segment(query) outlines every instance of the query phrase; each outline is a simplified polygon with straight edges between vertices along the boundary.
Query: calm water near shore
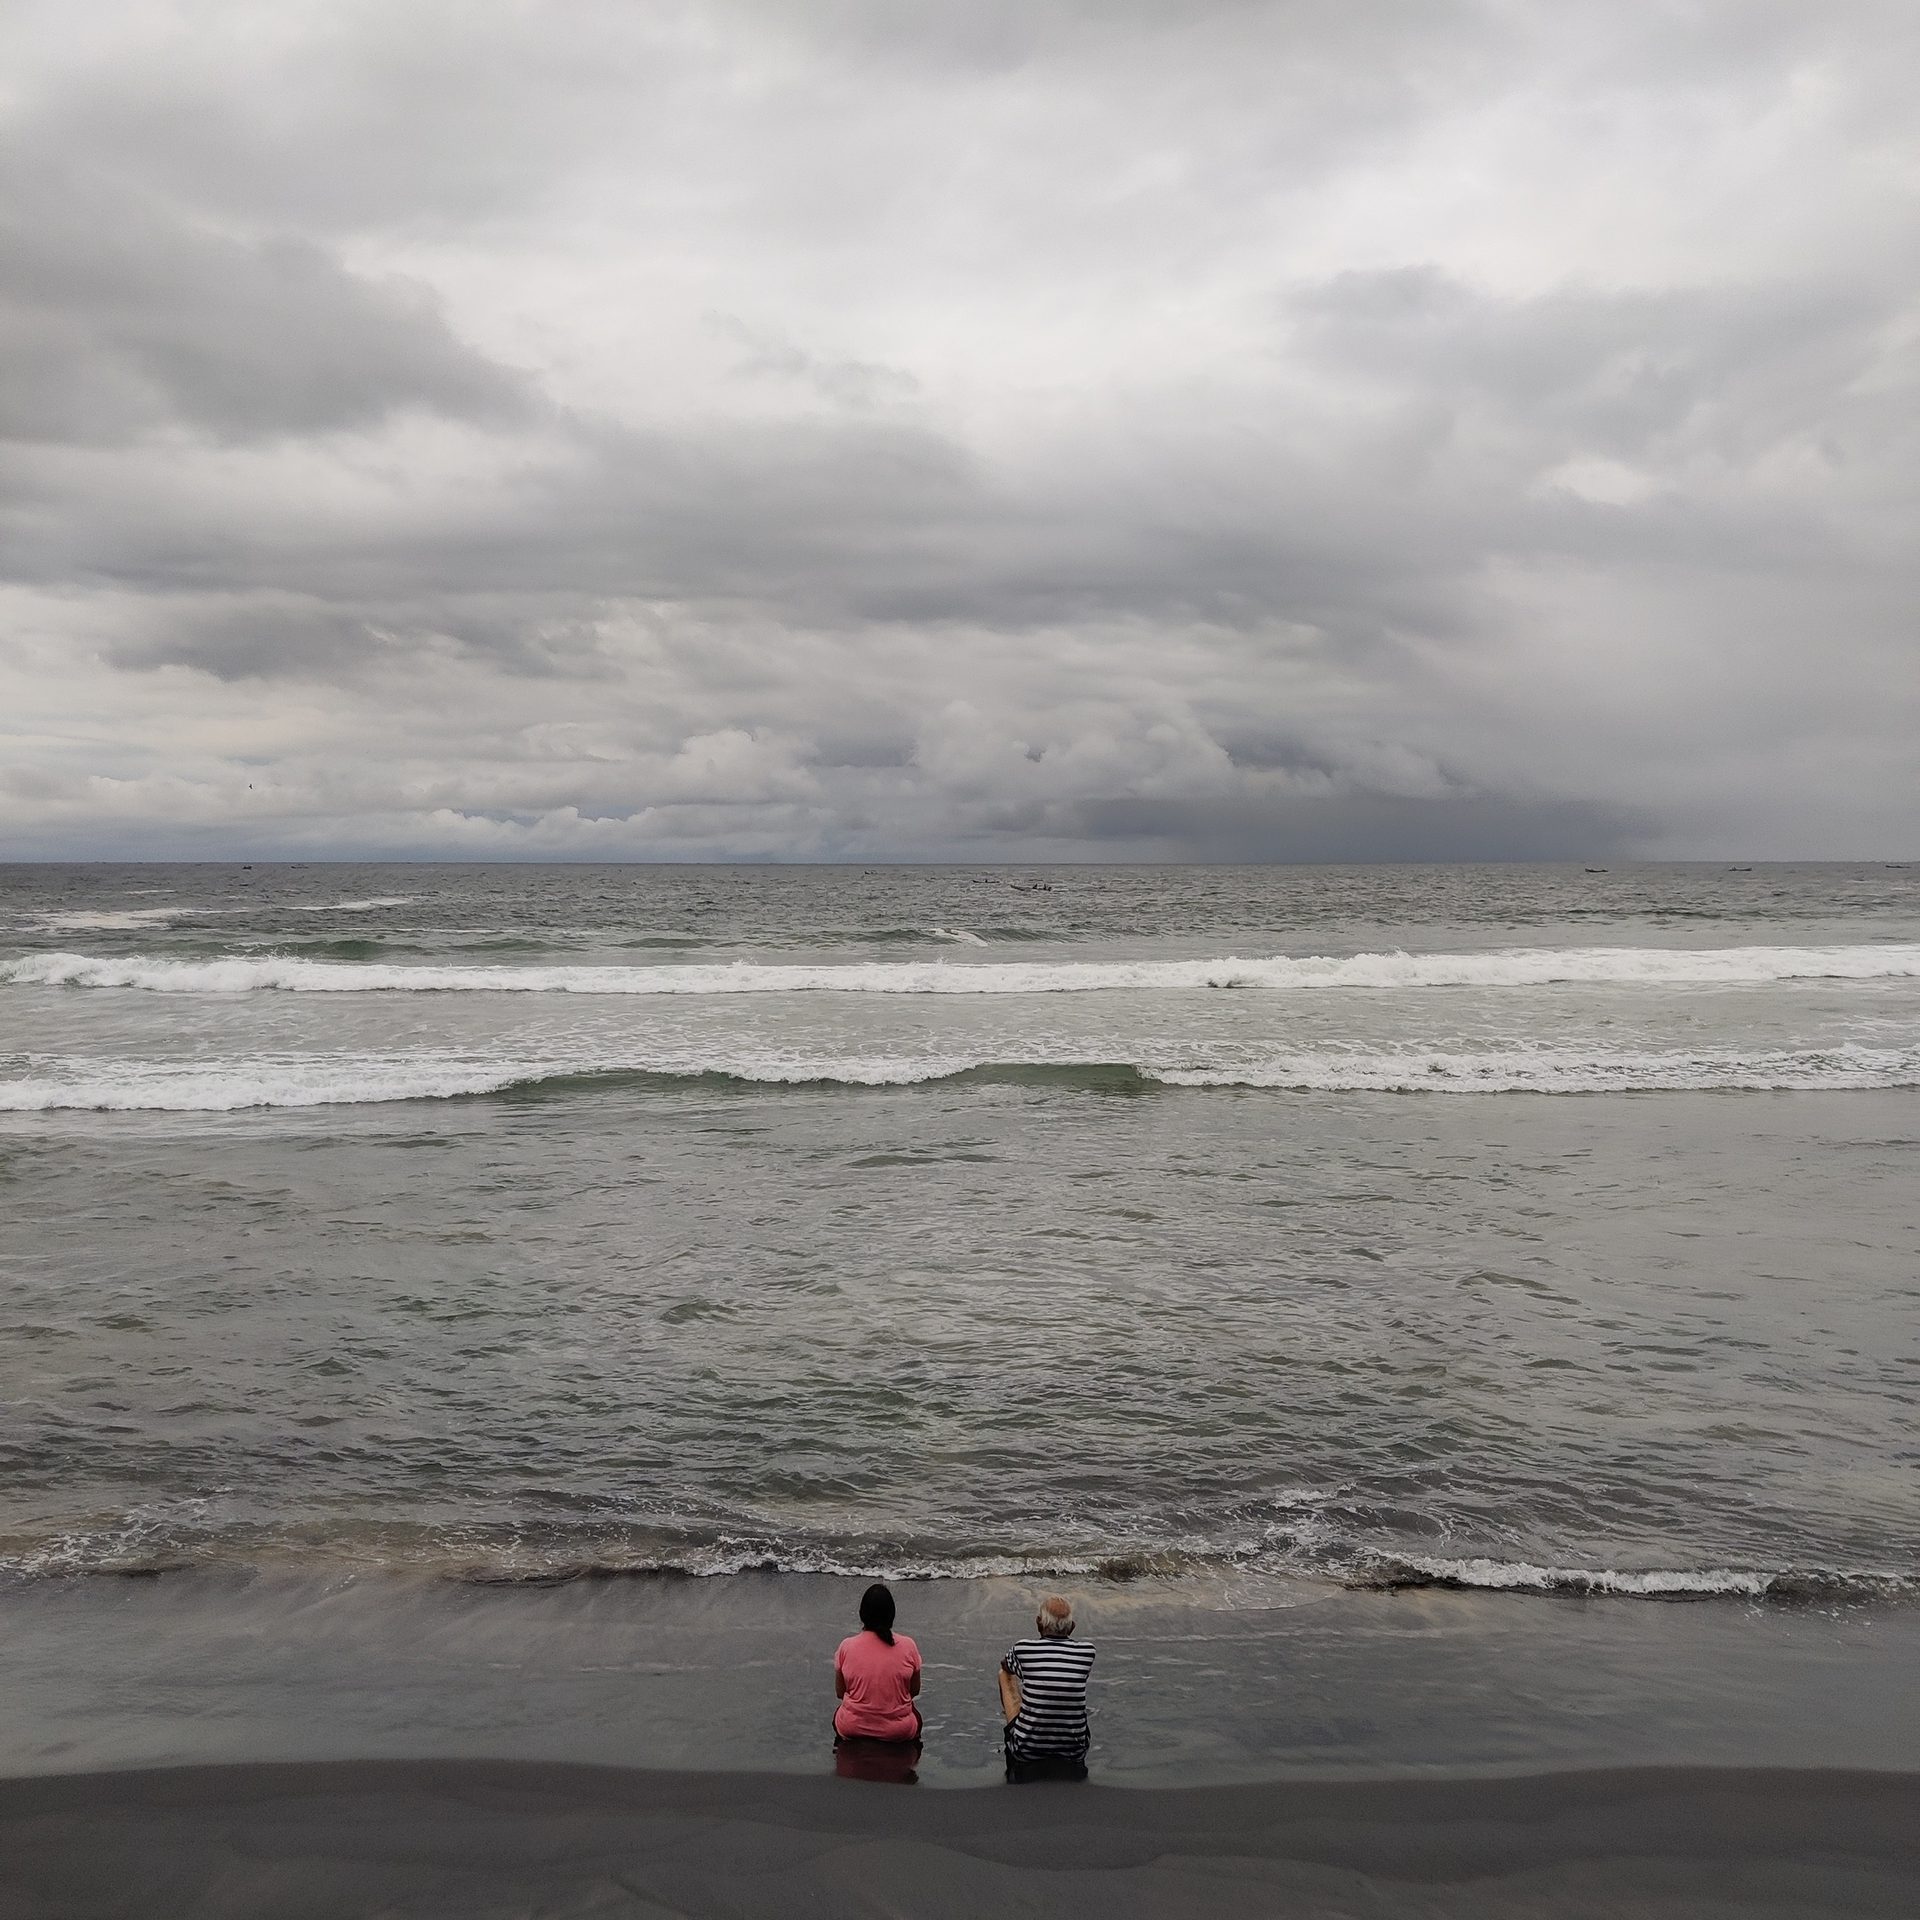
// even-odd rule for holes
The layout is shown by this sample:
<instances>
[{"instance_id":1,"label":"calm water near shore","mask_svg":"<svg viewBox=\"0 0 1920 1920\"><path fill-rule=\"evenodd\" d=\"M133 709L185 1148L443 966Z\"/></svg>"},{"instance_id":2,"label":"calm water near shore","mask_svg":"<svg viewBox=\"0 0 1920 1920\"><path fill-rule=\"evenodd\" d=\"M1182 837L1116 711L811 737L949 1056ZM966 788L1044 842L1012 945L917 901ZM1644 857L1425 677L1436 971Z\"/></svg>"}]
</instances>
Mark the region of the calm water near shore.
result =
<instances>
[{"instance_id":1,"label":"calm water near shore","mask_svg":"<svg viewBox=\"0 0 1920 1920\"><path fill-rule=\"evenodd\" d=\"M699 1579L648 1576L502 1589L417 1577L201 1569L161 1579L34 1583L0 1599L1 1775L269 1759L504 1758L697 1771L829 1771L833 1647L852 1624L862 1581L763 1572ZM1214 1572L1068 1584L1097 1653L1092 1691L1095 1777L1140 1787L1310 1776L1369 1778L1656 1764L1914 1769L1920 1761L1920 1608L1717 1600L1683 1605L1453 1591L1356 1592L1284 1576ZM925 1654L923 1784L981 1786L1001 1778L994 1664L1032 1617L1032 1583L990 1578L899 1583L901 1619Z\"/></svg>"}]
</instances>

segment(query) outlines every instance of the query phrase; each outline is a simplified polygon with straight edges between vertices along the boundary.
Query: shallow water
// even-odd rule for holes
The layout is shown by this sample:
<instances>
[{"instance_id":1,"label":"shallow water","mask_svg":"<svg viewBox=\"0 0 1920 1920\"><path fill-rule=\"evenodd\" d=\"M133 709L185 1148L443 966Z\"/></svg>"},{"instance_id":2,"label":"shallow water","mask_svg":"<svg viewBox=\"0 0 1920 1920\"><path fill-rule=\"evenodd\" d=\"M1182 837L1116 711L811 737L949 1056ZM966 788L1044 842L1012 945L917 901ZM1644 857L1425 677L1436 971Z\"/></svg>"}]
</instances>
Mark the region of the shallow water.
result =
<instances>
[{"instance_id":1,"label":"shallow water","mask_svg":"<svg viewBox=\"0 0 1920 1920\"><path fill-rule=\"evenodd\" d=\"M853 1623L861 1581L761 1572L698 1580L645 1577L502 1589L382 1575L350 1577L198 1571L158 1579L36 1583L0 1597L1 1774L234 1761L416 1757L546 1759L641 1767L830 1772L833 1647ZM1273 1575L1217 1572L1126 1583L1069 1582L1096 1655L1091 1685L1093 1777L1115 1784L1213 1784L1301 1775L1370 1777L1655 1764L1913 1769L1920 1764L1920 1608L1784 1607L1727 1600L1674 1606L1452 1592L1356 1593ZM994 1663L1032 1618L1034 1587L998 1578L901 1583L899 1623L924 1653L926 1736L916 1771L926 1785L983 1785L1002 1777Z\"/></svg>"},{"instance_id":2,"label":"shallow water","mask_svg":"<svg viewBox=\"0 0 1920 1920\"><path fill-rule=\"evenodd\" d=\"M1918 1564L1920 889L1891 868L754 870L9 868L0 874L0 1161L9 1224L0 1305L0 1555L14 1580L59 1588L88 1568L214 1564L544 1577L589 1565L945 1573L1229 1568L1325 1580L1902 1600Z\"/></svg>"}]
</instances>

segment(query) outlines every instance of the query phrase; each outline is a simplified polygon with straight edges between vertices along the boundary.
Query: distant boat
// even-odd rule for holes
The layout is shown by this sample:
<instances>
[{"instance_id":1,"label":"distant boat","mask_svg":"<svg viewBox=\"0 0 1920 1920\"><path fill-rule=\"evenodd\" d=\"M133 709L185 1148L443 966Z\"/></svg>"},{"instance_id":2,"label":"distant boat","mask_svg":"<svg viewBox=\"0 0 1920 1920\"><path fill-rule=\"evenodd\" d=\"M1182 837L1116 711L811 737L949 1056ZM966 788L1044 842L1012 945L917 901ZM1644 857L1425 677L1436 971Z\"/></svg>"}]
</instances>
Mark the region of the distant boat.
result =
<instances>
[{"instance_id":1,"label":"distant boat","mask_svg":"<svg viewBox=\"0 0 1920 1920\"><path fill-rule=\"evenodd\" d=\"M1583 870L1589 874L1605 874L1609 872L1609 869L1602 867L1588 867Z\"/></svg>"}]
</instances>

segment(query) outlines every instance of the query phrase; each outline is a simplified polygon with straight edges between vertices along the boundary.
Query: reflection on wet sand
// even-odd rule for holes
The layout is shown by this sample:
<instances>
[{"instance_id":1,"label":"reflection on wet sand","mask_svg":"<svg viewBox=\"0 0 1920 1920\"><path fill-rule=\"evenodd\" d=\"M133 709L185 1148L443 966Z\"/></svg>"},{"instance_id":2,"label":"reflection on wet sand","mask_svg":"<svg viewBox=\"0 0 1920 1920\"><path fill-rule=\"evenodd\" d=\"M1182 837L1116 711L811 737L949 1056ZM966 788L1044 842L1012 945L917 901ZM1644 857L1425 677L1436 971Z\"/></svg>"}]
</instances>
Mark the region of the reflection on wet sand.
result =
<instances>
[{"instance_id":1,"label":"reflection on wet sand","mask_svg":"<svg viewBox=\"0 0 1920 1920\"><path fill-rule=\"evenodd\" d=\"M836 1737L834 1745L834 1769L837 1777L876 1784L917 1785L919 1778L917 1768L923 1750L920 1742L896 1742L857 1738Z\"/></svg>"}]
</instances>

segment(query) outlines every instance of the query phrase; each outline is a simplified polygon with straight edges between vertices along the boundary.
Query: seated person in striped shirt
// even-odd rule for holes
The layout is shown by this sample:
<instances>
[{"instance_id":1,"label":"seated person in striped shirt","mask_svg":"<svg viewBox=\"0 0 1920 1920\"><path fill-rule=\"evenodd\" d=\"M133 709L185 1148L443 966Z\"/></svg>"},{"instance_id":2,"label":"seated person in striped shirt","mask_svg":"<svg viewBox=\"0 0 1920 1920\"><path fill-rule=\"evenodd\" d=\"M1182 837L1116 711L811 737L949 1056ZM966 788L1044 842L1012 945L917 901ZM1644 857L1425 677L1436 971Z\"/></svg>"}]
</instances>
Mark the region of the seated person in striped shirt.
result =
<instances>
[{"instance_id":1,"label":"seated person in striped shirt","mask_svg":"<svg viewBox=\"0 0 1920 1920\"><path fill-rule=\"evenodd\" d=\"M1003 1658L998 1676L1005 1722L1005 1749L1009 1773L1036 1761L1083 1763L1090 1741L1086 1692L1095 1651L1089 1644L1074 1641L1075 1622L1070 1602L1056 1594L1045 1599L1036 1618L1037 1638L1019 1641Z\"/></svg>"}]
</instances>

